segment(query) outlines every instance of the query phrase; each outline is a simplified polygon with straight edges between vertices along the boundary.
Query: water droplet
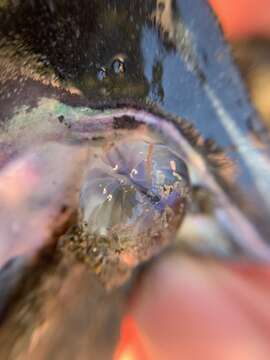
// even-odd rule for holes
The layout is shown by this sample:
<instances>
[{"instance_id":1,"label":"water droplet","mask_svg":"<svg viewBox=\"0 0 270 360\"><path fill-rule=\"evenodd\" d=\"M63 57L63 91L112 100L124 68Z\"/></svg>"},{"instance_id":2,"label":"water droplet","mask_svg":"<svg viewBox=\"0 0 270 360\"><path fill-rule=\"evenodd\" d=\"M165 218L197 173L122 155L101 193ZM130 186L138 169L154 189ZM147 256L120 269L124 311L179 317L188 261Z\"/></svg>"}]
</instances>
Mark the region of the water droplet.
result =
<instances>
[{"instance_id":1,"label":"water droplet","mask_svg":"<svg viewBox=\"0 0 270 360\"><path fill-rule=\"evenodd\" d=\"M130 172L130 177L132 177L132 178L136 176L138 173L139 172L135 169L131 169L133 170Z\"/></svg>"},{"instance_id":2,"label":"water droplet","mask_svg":"<svg viewBox=\"0 0 270 360\"><path fill-rule=\"evenodd\" d=\"M110 193L107 197L107 200L110 201L114 198L113 197Z\"/></svg>"},{"instance_id":3,"label":"water droplet","mask_svg":"<svg viewBox=\"0 0 270 360\"><path fill-rule=\"evenodd\" d=\"M112 64L112 68L115 74L120 74L125 72L125 63L123 58L118 58L114 60Z\"/></svg>"},{"instance_id":4,"label":"water droplet","mask_svg":"<svg viewBox=\"0 0 270 360\"><path fill-rule=\"evenodd\" d=\"M107 74L106 69L103 67L102 67L98 69L97 72L97 79L101 81L102 81L106 78Z\"/></svg>"}]
</instances>

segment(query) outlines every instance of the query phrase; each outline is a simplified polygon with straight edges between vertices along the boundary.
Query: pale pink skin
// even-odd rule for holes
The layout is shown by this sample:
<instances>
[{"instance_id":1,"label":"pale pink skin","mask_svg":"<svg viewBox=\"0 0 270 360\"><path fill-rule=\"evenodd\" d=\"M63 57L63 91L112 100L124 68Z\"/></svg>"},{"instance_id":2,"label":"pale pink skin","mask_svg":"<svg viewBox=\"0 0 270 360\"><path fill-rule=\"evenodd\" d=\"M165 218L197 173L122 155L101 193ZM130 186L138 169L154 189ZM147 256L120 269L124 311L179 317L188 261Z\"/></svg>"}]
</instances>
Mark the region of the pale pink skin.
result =
<instances>
[{"instance_id":1,"label":"pale pink skin","mask_svg":"<svg viewBox=\"0 0 270 360\"><path fill-rule=\"evenodd\" d=\"M269 338L270 332L269 301L270 297L270 265L262 265L245 262L218 262L211 260L198 259L186 256L174 254L170 256L165 256L152 267L143 279L135 292L130 307L130 316L125 319L122 330L122 338L115 356L115 360L133 359L140 360L184 359L191 360L213 360L217 359L226 360L238 359L243 360L268 360L270 352Z\"/></svg>"}]
</instances>

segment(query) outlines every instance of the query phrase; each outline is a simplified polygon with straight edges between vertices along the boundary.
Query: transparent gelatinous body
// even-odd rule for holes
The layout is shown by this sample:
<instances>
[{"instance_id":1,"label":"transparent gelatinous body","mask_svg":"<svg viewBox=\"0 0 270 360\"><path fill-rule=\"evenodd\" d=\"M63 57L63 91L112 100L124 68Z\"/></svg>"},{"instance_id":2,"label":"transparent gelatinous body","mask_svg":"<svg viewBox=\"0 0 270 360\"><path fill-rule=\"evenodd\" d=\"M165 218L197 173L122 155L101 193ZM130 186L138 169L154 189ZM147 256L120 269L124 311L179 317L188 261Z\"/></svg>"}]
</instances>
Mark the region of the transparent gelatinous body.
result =
<instances>
[{"instance_id":1,"label":"transparent gelatinous body","mask_svg":"<svg viewBox=\"0 0 270 360\"><path fill-rule=\"evenodd\" d=\"M81 204L83 211L83 220L88 223L89 231L105 236L119 233L118 229L120 226L120 233L128 231L133 234L139 234L149 230L155 222L159 222L164 213L170 218L171 212L182 216L185 202L188 194L189 184L187 168L183 161L166 146L141 140L127 139L118 144L109 146L102 155L97 157L91 164L87 175L87 179L81 191ZM164 229L170 225L169 219L164 219Z\"/></svg>"},{"instance_id":2,"label":"transparent gelatinous body","mask_svg":"<svg viewBox=\"0 0 270 360\"><path fill-rule=\"evenodd\" d=\"M96 148L90 157L85 177L80 192L80 214L81 226L78 234L67 241L68 247L73 243L72 250L87 262L94 263L100 255L103 262L111 261L125 264L129 268L157 253L162 247L175 239L175 234L183 218L190 191L189 177L187 168L183 160L167 145L156 142L153 138L149 138L138 132L136 137L127 135L118 142L107 142L103 148ZM108 264L104 268L109 269Z\"/></svg>"}]
</instances>

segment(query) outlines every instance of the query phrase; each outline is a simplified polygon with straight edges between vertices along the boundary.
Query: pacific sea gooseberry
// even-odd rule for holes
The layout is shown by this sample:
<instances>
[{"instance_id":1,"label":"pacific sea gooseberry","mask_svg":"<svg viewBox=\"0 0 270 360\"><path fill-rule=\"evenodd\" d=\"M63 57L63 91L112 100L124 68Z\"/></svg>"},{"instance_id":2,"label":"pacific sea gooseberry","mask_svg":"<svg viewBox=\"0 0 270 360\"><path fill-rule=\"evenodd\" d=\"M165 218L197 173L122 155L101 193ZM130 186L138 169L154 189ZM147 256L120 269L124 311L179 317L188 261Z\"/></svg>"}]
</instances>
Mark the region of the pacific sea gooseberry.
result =
<instances>
[{"instance_id":1,"label":"pacific sea gooseberry","mask_svg":"<svg viewBox=\"0 0 270 360\"><path fill-rule=\"evenodd\" d=\"M117 262L117 267L125 266L131 268L141 261L149 258L160 251L163 246L174 240L176 232L184 216L190 192L190 186L188 170L183 160L166 144L158 142L148 136L128 135L117 142L109 142L103 148L97 147L90 157L85 177L80 192L80 225L76 235L67 240L68 247L82 260L91 263L98 261L98 272L102 272L102 263L106 264L104 268L108 269L108 262Z\"/></svg>"}]
</instances>

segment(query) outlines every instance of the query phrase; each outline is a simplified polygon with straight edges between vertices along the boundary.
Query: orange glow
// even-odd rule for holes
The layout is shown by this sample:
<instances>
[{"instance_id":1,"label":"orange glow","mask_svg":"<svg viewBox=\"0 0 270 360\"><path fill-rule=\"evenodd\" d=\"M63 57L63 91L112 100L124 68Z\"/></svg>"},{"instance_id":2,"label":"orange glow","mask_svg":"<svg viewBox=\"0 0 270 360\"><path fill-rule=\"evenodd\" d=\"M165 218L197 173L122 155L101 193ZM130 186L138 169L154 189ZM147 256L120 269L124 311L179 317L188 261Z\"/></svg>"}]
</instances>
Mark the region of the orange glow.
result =
<instances>
[{"instance_id":1,"label":"orange glow","mask_svg":"<svg viewBox=\"0 0 270 360\"><path fill-rule=\"evenodd\" d=\"M117 359L122 360L136 360L136 356L134 352L134 349L131 347L127 346L127 347L123 349L122 354L121 352Z\"/></svg>"},{"instance_id":2,"label":"orange glow","mask_svg":"<svg viewBox=\"0 0 270 360\"><path fill-rule=\"evenodd\" d=\"M250 36L270 36L270 0L209 0L210 3L219 17L225 32L229 38L238 38Z\"/></svg>"},{"instance_id":3,"label":"orange glow","mask_svg":"<svg viewBox=\"0 0 270 360\"><path fill-rule=\"evenodd\" d=\"M146 353L142 343L142 339L139 333L139 330L135 322L131 316L126 316L122 322L121 331L120 341L117 348L114 358L114 360L150 360Z\"/></svg>"},{"instance_id":4,"label":"orange glow","mask_svg":"<svg viewBox=\"0 0 270 360\"><path fill-rule=\"evenodd\" d=\"M174 360L180 358L193 360L228 359L250 360L254 359L263 360L269 359L270 349L269 343L270 325L269 306L270 290L269 283L270 265L251 264L247 262L217 262L204 259L199 260L175 255L168 257L158 263L145 277L132 301L130 310L133 317L127 315L122 324L120 341L113 360Z\"/></svg>"}]
</instances>

